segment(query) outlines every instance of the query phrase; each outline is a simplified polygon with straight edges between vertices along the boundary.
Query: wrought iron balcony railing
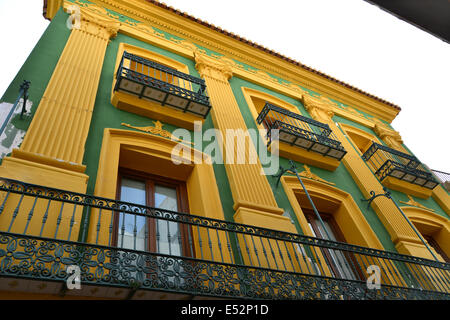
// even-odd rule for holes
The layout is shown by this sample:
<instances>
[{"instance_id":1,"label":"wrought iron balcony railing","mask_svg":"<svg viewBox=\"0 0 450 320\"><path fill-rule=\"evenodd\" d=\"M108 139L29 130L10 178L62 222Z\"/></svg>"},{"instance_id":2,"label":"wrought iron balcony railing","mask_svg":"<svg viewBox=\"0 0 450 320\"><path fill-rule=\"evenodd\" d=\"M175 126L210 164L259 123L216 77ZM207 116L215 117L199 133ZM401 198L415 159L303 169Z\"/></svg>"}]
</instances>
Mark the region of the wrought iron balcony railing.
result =
<instances>
[{"instance_id":1,"label":"wrought iron balcony railing","mask_svg":"<svg viewBox=\"0 0 450 320\"><path fill-rule=\"evenodd\" d=\"M383 181L386 177L391 176L429 189L433 189L438 185L438 181L433 176L416 157L374 142L362 156L362 157L373 171L380 181Z\"/></svg>"},{"instance_id":2,"label":"wrought iron balcony railing","mask_svg":"<svg viewBox=\"0 0 450 320\"><path fill-rule=\"evenodd\" d=\"M320 122L300 115L266 102L264 107L257 119L258 124L262 123L268 131L267 137L269 145L273 139L270 133L271 129L279 129L279 140L288 144L311 151L340 160L345 156L346 152L345 150L328 125Z\"/></svg>"},{"instance_id":3,"label":"wrought iron balcony railing","mask_svg":"<svg viewBox=\"0 0 450 320\"><path fill-rule=\"evenodd\" d=\"M162 105L166 105L181 111L191 113L206 118L209 112L211 107L204 80L179 71L161 64L140 57L124 51L116 76L117 81L114 90L129 93L141 99L158 102Z\"/></svg>"},{"instance_id":4,"label":"wrought iron balcony railing","mask_svg":"<svg viewBox=\"0 0 450 320\"><path fill-rule=\"evenodd\" d=\"M332 241L203 217L44 187L7 179L0 179L0 282L11 277L23 281L34 280L60 282L63 286L68 277L66 269L70 265L77 265L81 271L81 285L93 288L116 287L129 290L131 294L146 291L231 298L286 299L450 299L450 264ZM368 267L379 268L380 289L368 289ZM80 237L75 233L82 226Z\"/></svg>"}]
</instances>

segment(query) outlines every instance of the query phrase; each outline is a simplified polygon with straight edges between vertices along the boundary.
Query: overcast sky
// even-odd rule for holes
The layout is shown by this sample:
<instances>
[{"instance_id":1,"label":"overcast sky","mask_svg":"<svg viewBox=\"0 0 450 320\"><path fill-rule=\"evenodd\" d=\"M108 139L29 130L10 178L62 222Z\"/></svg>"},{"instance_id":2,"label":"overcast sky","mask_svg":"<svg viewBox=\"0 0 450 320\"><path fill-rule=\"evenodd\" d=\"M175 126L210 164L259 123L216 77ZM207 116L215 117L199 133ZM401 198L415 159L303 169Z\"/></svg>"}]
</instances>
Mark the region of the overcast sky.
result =
<instances>
[{"instance_id":1,"label":"overcast sky","mask_svg":"<svg viewBox=\"0 0 450 320\"><path fill-rule=\"evenodd\" d=\"M393 123L394 128L399 131L405 143L421 161L433 169L450 172L450 45L362 0L229 0L225 1L211 0L165 0L166 4L262 45L356 87L400 106L402 110ZM1 55L0 97L6 89L49 23L42 16L42 0L0 0L0 42L4 46Z\"/></svg>"}]
</instances>

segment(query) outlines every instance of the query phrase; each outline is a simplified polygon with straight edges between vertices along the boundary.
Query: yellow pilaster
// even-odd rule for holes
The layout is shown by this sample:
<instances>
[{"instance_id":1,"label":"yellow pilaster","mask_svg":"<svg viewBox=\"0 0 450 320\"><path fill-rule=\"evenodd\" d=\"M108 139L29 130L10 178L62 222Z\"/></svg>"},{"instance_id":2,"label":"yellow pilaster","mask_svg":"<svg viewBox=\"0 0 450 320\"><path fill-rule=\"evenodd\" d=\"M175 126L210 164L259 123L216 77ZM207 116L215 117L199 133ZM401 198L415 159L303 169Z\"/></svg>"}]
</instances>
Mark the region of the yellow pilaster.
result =
<instances>
[{"instance_id":1,"label":"yellow pilaster","mask_svg":"<svg viewBox=\"0 0 450 320\"><path fill-rule=\"evenodd\" d=\"M0 171L2 176L39 184L46 182L48 186L68 189L72 191L85 192L87 177L84 173L85 168L82 164L84 153L84 148L89 129L106 48L110 38L117 33L120 23L81 8L81 23L79 28L73 28L62 54L38 106L36 113L19 150L14 150L11 157L5 158Z\"/></svg>"},{"instance_id":2,"label":"yellow pilaster","mask_svg":"<svg viewBox=\"0 0 450 320\"><path fill-rule=\"evenodd\" d=\"M377 194L384 193L382 184L376 178L372 172L332 119L333 114L331 106L321 100L313 98L307 94L303 94L302 101L305 107L313 118L329 125L333 132L342 143L347 152L342 161L366 199L371 197L370 192L373 191ZM400 253L432 259L433 258L421 241L398 210L392 201L384 197L378 197L373 201L371 205L389 233L397 249Z\"/></svg>"},{"instance_id":3,"label":"yellow pilaster","mask_svg":"<svg viewBox=\"0 0 450 320\"><path fill-rule=\"evenodd\" d=\"M270 186L265 175L262 174L262 166L257 158L255 163L249 163L249 155L256 151L252 143L246 143L247 151L245 157L245 163L241 164L237 163L237 153L235 149L233 162L227 161L227 151L230 152L231 143L224 138L224 151L223 158L233 197L236 221L261 226L263 220L266 228L269 223L272 228L291 232L295 232L295 229L288 219L282 216L283 210L278 207ZM213 121L216 128L221 131L223 137L225 138L227 129L234 130L242 130L246 132L247 128L234 96L232 89L228 81L233 75L231 67L203 54L195 53L196 67L206 83L212 106L211 112Z\"/></svg>"}]
</instances>

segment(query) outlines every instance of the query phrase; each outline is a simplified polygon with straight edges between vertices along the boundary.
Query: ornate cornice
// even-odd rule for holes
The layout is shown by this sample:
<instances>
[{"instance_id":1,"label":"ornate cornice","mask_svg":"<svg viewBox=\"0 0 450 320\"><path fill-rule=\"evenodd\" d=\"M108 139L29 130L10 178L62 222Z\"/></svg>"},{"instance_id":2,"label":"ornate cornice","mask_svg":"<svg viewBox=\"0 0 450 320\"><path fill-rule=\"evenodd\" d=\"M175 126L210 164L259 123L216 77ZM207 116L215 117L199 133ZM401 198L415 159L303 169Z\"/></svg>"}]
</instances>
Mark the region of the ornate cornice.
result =
<instances>
[{"instance_id":1,"label":"ornate cornice","mask_svg":"<svg viewBox=\"0 0 450 320\"><path fill-rule=\"evenodd\" d=\"M273 55L269 49L262 50L249 41L227 32L218 33L221 29L183 13L156 1L130 0L92 0L88 2L84 0L65 0L65 4L70 3L82 4L87 7L97 5L107 9L107 15L122 22L123 30L128 34L133 33L139 38L145 35L139 33L144 32L150 35L149 41L155 41L152 36L156 36L161 43L167 45L169 50L178 52L182 55L192 57L194 51L198 49L209 55L217 55L217 60L230 62L234 74L244 78L288 95L297 99L302 88L308 88L318 94L330 97L348 105L357 106L364 112L390 122L395 118L399 111L378 101L372 101L373 96L356 91L324 74L284 58L278 54ZM171 34L158 34L158 30L154 28ZM53 3L58 0L48 0Z\"/></svg>"}]
</instances>

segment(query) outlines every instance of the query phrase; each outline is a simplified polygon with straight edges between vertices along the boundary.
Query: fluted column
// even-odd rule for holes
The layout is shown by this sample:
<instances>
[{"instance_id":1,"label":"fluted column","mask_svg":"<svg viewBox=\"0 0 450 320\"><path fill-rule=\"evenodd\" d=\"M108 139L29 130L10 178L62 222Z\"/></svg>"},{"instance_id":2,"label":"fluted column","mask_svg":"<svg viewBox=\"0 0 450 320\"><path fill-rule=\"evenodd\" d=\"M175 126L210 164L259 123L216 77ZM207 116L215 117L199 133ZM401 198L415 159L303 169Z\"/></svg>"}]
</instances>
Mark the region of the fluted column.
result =
<instances>
[{"instance_id":1,"label":"fluted column","mask_svg":"<svg viewBox=\"0 0 450 320\"><path fill-rule=\"evenodd\" d=\"M85 168L82 164L85 144L89 129L105 53L110 38L117 34L120 23L81 7L81 22L79 28L73 28L67 42L40 102L20 149L13 150L12 157L5 159L0 172L4 176L23 180L35 183L44 183L50 186L67 188L78 191L82 191L86 184L87 176L83 175Z\"/></svg>"},{"instance_id":2,"label":"fluted column","mask_svg":"<svg viewBox=\"0 0 450 320\"><path fill-rule=\"evenodd\" d=\"M63 161L81 164L84 154L84 147L89 129L91 119L106 48L110 37L116 35L120 23L95 15L88 11L82 11L82 20L80 29L74 28L41 100L36 113L21 147L22 151L38 154Z\"/></svg>"},{"instance_id":3,"label":"fluted column","mask_svg":"<svg viewBox=\"0 0 450 320\"><path fill-rule=\"evenodd\" d=\"M342 161L366 199L371 197L370 192L373 191L377 194L384 193L383 187L361 157L347 139L332 119L333 113L331 105L321 100L312 97L307 94L303 94L302 101L305 107L313 118L329 125L333 132L338 138L343 145L347 152ZM401 253L433 259L431 255L405 219L398 210L393 202L385 197L378 197L373 201L371 205L389 233L398 251Z\"/></svg>"},{"instance_id":4,"label":"fluted column","mask_svg":"<svg viewBox=\"0 0 450 320\"><path fill-rule=\"evenodd\" d=\"M273 193L266 176L262 174L262 167L258 159L255 163L249 163L249 155L256 151L251 141L246 145L248 149L245 156L245 164L237 163L237 153L235 148L233 162L227 161L227 151L231 152L232 143L224 138L224 151L223 158L225 162L225 167L231 189L234 202L234 209L236 213L234 217L237 222L246 223L267 227L277 228L296 232L291 223L281 215L284 211L278 207ZM212 106L211 113L214 125L225 138L227 129L236 130L242 130L246 133L247 127L234 96L232 89L228 81L233 75L231 67L203 54L195 53L196 68L206 83Z\"/></svg>"}]
</instances>

